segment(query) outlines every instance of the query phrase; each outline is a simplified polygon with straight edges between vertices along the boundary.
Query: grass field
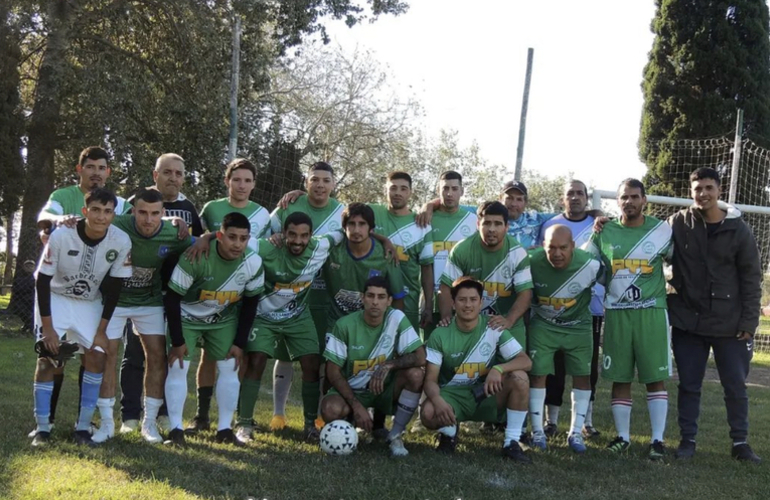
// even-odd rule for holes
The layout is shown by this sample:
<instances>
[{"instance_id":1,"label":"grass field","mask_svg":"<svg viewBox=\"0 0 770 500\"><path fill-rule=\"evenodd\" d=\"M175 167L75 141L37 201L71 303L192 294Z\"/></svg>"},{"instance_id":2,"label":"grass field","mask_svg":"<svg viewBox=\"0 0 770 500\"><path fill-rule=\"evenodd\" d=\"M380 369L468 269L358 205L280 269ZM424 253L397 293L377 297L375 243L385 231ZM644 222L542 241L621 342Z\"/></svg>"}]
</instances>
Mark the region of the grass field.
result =
<instances>
[{"instance_id":1,"label":"grass field","mask_svg":"<svg viewBox=\"0 0 770 500\"><path fill-rule=\"evenodd\" d=\"M262 431L246 450L213 444L213 431L189 442L188 449L180 450L145 444L138 435L121 436L96 449L80 449L71 444L71 426L76 415L77 369L71 366L65 384L54 436L56 443L45 451L31 449L26 434L33 424L31 389L35 359L31 339L19 337L15 324L0 316L0 412L4 425L0 429L0 498L27 499L90 498L121 499L180 498L353 499L483 499L513 497L520 499L567 498L619 499L630 498L680 499L697 498L767 498L768 465L739 464L729 458L730 447L720 386L715 382L705 383L697 457L690 463L678 463L671 457L663 463L650 463L646 458L649 427L644 393L637 387L632 421L633 443L628 455L613 457L602 449L613 436L607 383L600 386L594 422L604 434L589 446L587 456L577 457L567 450L565 437L558 438L547 453L534 453L534 466L516 466L499 458L501 438L464 431L458 451L452 458L435 454L432 434L407 435L406 444L412 455L398 460L389 458L385 444L359 445L359 450L350 457L328 457L300 440L301 415L298 388L295 384L289 416L290 430L277 434ZM751 378L752 445L758 453L770 461L770 356L758 354ZM266 387L258 405L258 422L266 427L273 406ZM671 398L667 435L670 447L676 447L676 397ZM194 384L191 380L186 417L191 418L194 410ZM569 419L565 414L560 427L565 431Z\"/></svg>"}]
</instances>

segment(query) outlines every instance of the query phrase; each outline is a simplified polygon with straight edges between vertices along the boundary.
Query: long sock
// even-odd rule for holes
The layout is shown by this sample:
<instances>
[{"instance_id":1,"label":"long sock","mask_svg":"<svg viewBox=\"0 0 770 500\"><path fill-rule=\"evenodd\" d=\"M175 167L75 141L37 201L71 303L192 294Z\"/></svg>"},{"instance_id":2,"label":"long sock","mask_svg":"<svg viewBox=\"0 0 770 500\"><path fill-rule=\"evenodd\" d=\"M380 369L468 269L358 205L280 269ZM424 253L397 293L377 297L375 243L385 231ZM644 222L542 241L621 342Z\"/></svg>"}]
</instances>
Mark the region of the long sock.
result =
<instances>
[{"instance_id":1,"label":"long sock","mask_svg":"<svg viewBox=\"0 0 770 500\"><path fill-rule=\"evenodd\" d=\"M527 411L522 411L506 409L507 423L505 430L504 446L508 446L513 441L519 441L521 437L521 431L524 420L527 415ZM544 393L546 389L542 389Z\"/></svg>"},{"instance_id":2,"label":"long sock","mask_svg":"<svg viewBox=\"0 0 770 500\"><path fill-rule=\"evenodd\" d=\"M182 369L176 361L169 369L165 383L165 398L168 410L169 421L171 429L183 429L183 414L184 406L187 395L187 375L190 365L189 361L185 361Z\"/></svg>"},{"instance_id":3,"label":"long sock","mask_svg":"<svg viewBox=\"0 0 770 500\"><path fill-rule=\"evenodd\" d=\"M543 415L544 403L546 395L546 388L530 388L529 405L530 420L533 432L543 432Z\"/></svg>"},{"instance_id":4,"label":"long sock","mask_svg":"<svg viewBox=\"0 0 770 500\"><path fill-rule=\"evenodd\" d=\"M302 397L305 426L313 425L318 415L318 405L320 397L320 382L310 382L302 381Z\"/></svg>"},{"instance_id":5,"label":"long sock","mask_svg":"<svg viewBox=\"0 0 770 500\"><path fill-rule=\"evenodd\" d=\"M261 380L244 379L241 384L240 389L240 397L238 409L239 419L238 421L239 425L245 425L250 426L253 416L256 403L258 399L261 384Z\"/></svg>"},{"instance_id":6,"label":"long sock","mask_svg":"<svg viewBox=\"0 0 770 500\"><path fill-rule=\"evenodd\" d=\"M163 399L154 398L145 396L144 401L144 425L148 426L155 425L159 411L164 402Z\"/></svg>"},{"instance_id":7,"label":"long sock","mask_svg":"<svg viewBox=\"0 0 770 500\"><path fill-rule=\"evenodd\" d=\"M197 392L197 408L196 417L201 420L210 420L209 413L210 415L210 405L213 394L214 388L213 386L207 386L205 387L198 387Z\"/></svg>"},{"instance_id":8,"label":"long sock","mask_svg":"<svg viewBox=\"0 0 770 500\"><path fill-rule=\"evenodd\" d=\"M114 425L114 418L113 411L115 403L115 397L111 398L98 398L96 405L99 410L102 424L102 427L105 423Z\"/></svg>"},{"instance_id":9,"label":"long sock","mask_svg":"<svg viewBox=\"0 0 770 500\"><path fill-rule=\"evenodd\" d=\"M388 438L393 438L399 436L405 429L415 412L419 404L420 394L404 389L403 389L398 399L396 412L394 416L393 425Z\"/></svg>"},{"instance_id":10,"label":"long sock","mask_svg":"<svg viewBox=\"0 0 770 500\"><path fill-rule=\"evenodd\" d=\"M35 382L33 388L33 393L35 405L34 409L34 413L37 424L37 431L50 432L50 419L52 403L52 396L55 386L55 381L49 382Z\"/></svg>"},{"instance_id":11,"label":"long sock","mask_svg":"<svg viewBox=\"0 0 770 500\"><path fill-rule=\"evenodd\" d=\"M572 405L571 418L571 433L581 433L588 407L590 403L591 390L581 390L573 388L571 394Z\"/></svg>"},{"instance_id":12,"label":"long sock","mask_svg":"<svg viewBox=\"0 0 770 500\"><path fill-rule=\"evenodd\" d=\"M611 404L613 416L617 433L623 439L628 442L630 441L630 426L632 403L632 399L617 398L613 398Z\"/></svg>"},{"instance_id":13,"label":"long sock","mask_svg":"<svg viewBox=\"0 0 770 500\"><path fill-rule=\"evenodd\" d=\"M438 432L445 435L449 437L453 437L456 436L457 432L457 427L455 426L446 426L438 429Z\"/></svg>"},{"instance_id":14,"label":"long sock","mask_svg":"<svg viewBox=\"0 0 770 500\"><path fill-rule=\"evenodd\" d=\"M79 368L78 383L78 401L80 401L82 397L83 375L84 377L85 370L85 366L81 363ZM78 405L78 416L77 418L79 419L80 412L80 408Z\"/></svg>"},{"instance_id":15,"label":"long sock","mask_svg":"<svg viewBox=\"0 0 770 500\"><path fill-rule=\"evenodd\" d=\"M285 409L292 383L294 371L293 362L276 361L274 365L273 374L273 393L274 415L286 415Z\"/></svg>"},{"instance_id":16,"label":"long sock","mask_svg":"<svg viewBox=\"0 0 770 500\"><path fill-rule=\"evenodd\" d=\"M660 391L658 392L648 392L647 397L647 402L651 425L652 433L651 438L653 442L657 440L662 442L664 434L666 423L668 407L668 396L666 391Z\"/></svg>"},{"instance_id":17,"label":"long sock","mask_svg":"<svg viewBox=\"0 0 770 500\"><path fill-rule=\"evenodd\" d=\"M217 361L218 375L216 385L216 397L218 408L218 430L231 429L234 415L238 405L238 400L240 389L240 383L237 370L235 368L235 359Z\"/></svg>"},{"instance_id":18,"label":"long sock","mask_svg":"<svg viewBox=\"0 0 770 500\"><path fill-rule=\"evenodd\" d=\"M58 404L58 401L64 379L64 374L55 374L53 382L53 391L51 396L50 405L50 416L49 420L52 425L55 420L56 409Z\"/></svg>"},{"instance_id":19,"label":"long sock","mask_svg":"<svg viewBox=\"0 0 770 500\"><path fill-rule=\"evenodd\" d=\"M560 407L555 405L547 405L547 421L549 424L558 425L559 414L560 412Z\"/></svg>"},{"instance_id":20,"label":"long sock","mask_svg":"<svg viewBox=\"0 0 770 500\"><path fill-rule=\"evenodd\" d=\"M89 431L91 422L95 410L103 377L102 373L93 373L86 370L83 375L83 381L81 390L80 409L80 413L76 429L78 431Z\"/></svg>"},{"instance_id":21,"label":"long sock","mask_svg":"<svg viewBox=\"0 0 770 500\"><path fill-rule=\"evenodd\" d=\"M589 401L589 404L586 411L586 415L584 423L585 426L589 427L593 427L592 417L594 401Z\"/></svg>"}]
</instances>

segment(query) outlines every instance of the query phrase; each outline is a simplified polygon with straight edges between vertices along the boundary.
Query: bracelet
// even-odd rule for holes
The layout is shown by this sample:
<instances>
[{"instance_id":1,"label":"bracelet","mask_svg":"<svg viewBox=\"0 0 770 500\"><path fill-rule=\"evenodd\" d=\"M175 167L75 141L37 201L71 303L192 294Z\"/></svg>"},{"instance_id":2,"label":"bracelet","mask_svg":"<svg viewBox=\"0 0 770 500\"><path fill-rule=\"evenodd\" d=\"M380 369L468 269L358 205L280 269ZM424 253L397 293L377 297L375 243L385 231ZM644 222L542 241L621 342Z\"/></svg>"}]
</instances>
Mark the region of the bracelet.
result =
<instances>
[{"instance_id":1,"label":"bracelet","mask_svg":"<svg viewBox=\"0 0 770 500\"><path fill-rule=\"evenodd\" d=\"M495 365L491 368L497 370L500 374L504 374L504 371L499 365Z\"/></svg>"}]
</instances>

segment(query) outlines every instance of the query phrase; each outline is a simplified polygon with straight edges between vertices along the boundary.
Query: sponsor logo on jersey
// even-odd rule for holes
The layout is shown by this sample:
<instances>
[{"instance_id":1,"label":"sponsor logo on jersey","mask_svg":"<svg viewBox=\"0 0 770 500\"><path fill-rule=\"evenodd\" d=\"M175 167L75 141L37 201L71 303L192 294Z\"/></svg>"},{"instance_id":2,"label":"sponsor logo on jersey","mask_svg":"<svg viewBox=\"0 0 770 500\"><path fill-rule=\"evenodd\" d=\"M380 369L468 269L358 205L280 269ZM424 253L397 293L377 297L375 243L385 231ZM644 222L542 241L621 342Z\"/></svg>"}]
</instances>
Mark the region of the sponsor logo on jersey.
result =
<instances>
[{"instance_id":1,"label":"sponsor logo on jersey","mask_svg":"<svg viewBox=\"0 0 770 500\"><path fill-rule=\"evenodd\" d=\"M170 247L166 245L161 245L158 249L158 256L162 258L166 258L170 252Z\"/></svg>"},{"instance_id":2,"label":"sponsor logo on jersey","mask_svg":"<svg viewBox=\"0 0 770 500\"><path fill-rule=\"evenodd\" d=\"M461 225L460 231L462 235L467 237L469 235L473 232L473 230L470 226L464 225L462 227Z\"/></svg>"},{"instance_id":3,"label":"sponsor logo on jersey","mask_svg":"<svg viewBox=\"0 0 770 500\"><path fill-rule=\"evenodd\" d=\"M556 310L567 309L575 305L577 301L573 298L567 298L545 297L538 297L538 301L539 305L544 306L549 306Z\"/></svg>"},{"instance_id":4,"label":"sponsor logo on jersey","mask_svg":"<svg viewBox=\"0 0 770 500\"><path fill-rule=\"evenodd\" d=\"M70 286L66 288L65 293L67 295L73 295L77 297L81 297L85 295L89 295L91 291L90 285L87 281L83 280L79 280Z\"/></svg>"},{"instance_id":5,"label":"sponsor logo on jersey","mask_svg":"<svg viewBox=\"0 0 770 500\"><path fill-rule=\"evenodd\" d=\"M449 251L459 242L445 241L433 241L433 251L434 255L444 250Z\"/></svg>"},{"instance_id":6,"label":"sponsor logo on jersey","mask_svg":"<svg viewBox=\"0 0 770 500\"><path fill-rule=\"evenodd\" d=\"M568 290L570 294L576 295L580 293L583 289L583 287L578 283L572 283L568 286Z\"/></svg>"},{"instance_id":7,"label":"sponsor logo on jersey","mask_svg":"<svg viewBox=\"0 0 770 500\"><path fill-rule=\"evenodd\" d=\"M107 252L105 257L107 262L111 263L115 261L118 255L118 251L113 249L112 249Z\"/></svg>"},{"instance_id":8,"label":"sponsor logo on jersey","mask_svg":"<svg viewBox=\"0 0 770 500\"><path fill-rule=\"evenodd\" d=\"M485 294L489 297L493 297L497 296L502 297L507 297L511 296L511 291L506 289L506 283L488 282L484 282L484 288Z\"/></svg>"},{"instance_id":9,"label":"sponsor logo on jersey","mask_svg":"<svg viewBox=\"0 0 770 500\"><path fill-rule=\"evenodd\" d=\"M79 250L69 250L67 254L69 256L74 256L72 257L79 255Z\"/></svg>"},{"instance_id":10,"label":"sponsor logo on jersey","mask_svg":"<svg viewBox=\"0 0 770 500\"><path fill-rule=\"evenodd\" d=\"M627 270L633 274L651 274L653 271L653 267L649 265L649 261L646 259L612 259L612 274L615 275L620 271Z\"/></svg>"},{"instance_id":11,"label":"sponsor logo on jersey","mask_svg":"<svg viewBox=\"0 0 770 500\"><path fill-rule=\"evenodd\" d=\"M381 355L374 359L362 360L355 360L353 363L353 374L354 376L360 372L368 370L386 361L386 355Z\"/></svg>"},{"instance_id":12,"label":"sponsor logo on jersey","mask_svg":"<svg viewBox=\"0 0 770 500\"><path fill-rule=\"evenodd\" d=\"M469 363L463 363L455 369L455 373L459 375L465 374L469 379L475 379L482 376L486 375L489 371L487 364L483 362L471 362Z\"/></svg>"},{"instance_id":13,"label":"sponsor logo on jersey","mask_svg":"<svg viewBox=\"0 0 770 500\"><path fill-rule=\"evenodd\" d=\"M123 288L142 288L151 286L153 277L155 270L154 268L135 267L133 268L132 277L123 279Z\"/></svg>"},{"instance_id":14,"label":"sponsor logo on jersey","mask_svg":"<svg viewBox=\"0 0 770 500\"><path fill-rule=\"evenodd\" d=\"M489 354L491 354L493 348L491 344L485 342L480 346L479 351L483 356L489 356Z\"/></svg>"},{"instance_id":15,"label":"sponsor logo on jersey","mask_svg":"<svg viewBox=\"0 0 770 500\"><path fill-rule=\"evenodd\" d=\"M247 277L245 273L238 273L234 278L235 283L239 286L244 286L247 280Z\"/></svg>"},{"instance_id":16,"label":"sponsor logo on jersey","mask_svg":"<svg viewBox=\"0 0 770 500\"><path fill-rule=\"evenodd\" d=\"M370 269L368 273L368 278L373 278L371 277L379 276L382 274L379 270L375 269Z\"/></svg>"},{"instance_id":17,"label":"sponsor logo on jersey","mask_svg":"<svg viewBox=\"0 0 770 500\"><path fill-rule=\"evenodd\" d=\"M340 289L334 297L334 301L341 311L346 314L357 311L363 308L362 296L363 297L362 292L351 290Z\"/></svg>"},{"instance_id":18,"label":"sponsor logo on jersey","mask_svg":"<svg viewBox=\"0 0 770 500\"><path fill-rule=\"evenodd\" d=\"M274 288L275 291L287 290L291 290L295 294L299 293L310 286L312 282L310 281L303 282L281 283L275 283Z\"/></svg>"},{"instance_id":19,"label":"sponsor logo on jersey","mask_svg":"<svg viewBox=\"0 0 770 500\"><path fill-rule=\"evenodd\" d=\"M537 288L548 288L548 284L546 283L544 283L534 282L534 286Z\"/></svg>"},{"instance_id":20,"label":"sponsor logo on jersey","mask_svg":"<svg viewBox=\"0 0 770 500\"><path fill-rule=\"evenodd\" d=\"M449 357L456 358L464 356L465 353L463 352L459 352L457 353L451 353Z\"/></svg>"},{"instance_id":21,"label":"sponsor logo on jersey","mask_svg":"<svg viewBox=\"0 0 770 500\"><path fill-rule=\"evenodd\" d=\"M647 241L642 245L642 249L645 253L650 254L654 254L656 250L656 248L655 244L651 241Z\"/></svg>"},{"instance_id":22,"label":"sponsor logo on jersey","mask_svg":"<svg viewBox=\"0 0 770 500\"><path fill-rule=\"evenodd\" d=\"M402 246L396 246L396 251L399 262L400 261L404 262L409 261L410 257L409 256L406 252L404 247Z\"/></svg>"},{"instance_id":23,"label":"sponsor logo on jersey","mask_svg":"<svg viewBox=\"0 0 770 500\"><path fill-rule=\"evenodd\" d=\"M199 297L199 301L217 301L219 305L226 305L236 303L241 299L241 295L239 291L227 291L205 290L201 290Z\"/></svg>"}]
</instances>

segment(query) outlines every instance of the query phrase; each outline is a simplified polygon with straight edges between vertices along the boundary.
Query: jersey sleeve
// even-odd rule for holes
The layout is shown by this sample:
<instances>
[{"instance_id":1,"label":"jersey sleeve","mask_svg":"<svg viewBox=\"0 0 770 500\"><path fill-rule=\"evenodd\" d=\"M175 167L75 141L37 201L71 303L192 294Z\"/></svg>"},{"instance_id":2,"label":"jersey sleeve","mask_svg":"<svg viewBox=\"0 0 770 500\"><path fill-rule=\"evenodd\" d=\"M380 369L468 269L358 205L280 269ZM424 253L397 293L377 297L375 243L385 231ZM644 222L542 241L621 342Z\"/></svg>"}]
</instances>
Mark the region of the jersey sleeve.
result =
<instances>
[{"instance_id":1,"label":"jersey sleeve","mask_svg":"<svg viewBox=\"0 0 770 500\"><path fill-rule=\"evenodd\" d=\"M477 211L477 207L466 205L460 205L459 208L465 211L471 213L475 215Z\"/></svg>"},{"instance_id":2,"label":"jersey sleeve","mask_svg":"<svg viewBox=\"0 0 770 500\"><path fill-rule=\"evenodd\" d=\"M426 352L427 362L440 367L443 361L443 355L441 341L441 335L436 335L435 330L427 342L426 348Z\"/></svg>"},{"instance_id":3,"label":"jersey sleeve","mask_svg":"<svg viewBox=\"0 0 770 500\"><path fill-rule=\"evenodd\" d=\"M391 260L386 264L385 273L394 300L403 299L407 294L403 277L403 273L398 269L393 260Z\"/></svg>"},{"instance_id":4,"label":"jersey sleeve","mask_svg":"<svg viewBox=\"0 0 770 500\"><path fill-rule=\"evenodd\" d=\"M327 233L320 238L325 239L329 241L330 247L332 248L339 245L345 241L345 232L341 229L333 230Z\"/></svg>"},{"instance_id":5,"label":"jersey sleeve","mask_svg":"<svg viewBox=\"0 0 770 500\"><path fill-rule=\"evenodd\" d=\"M465 245L456 245L450 252L443 272L440 278L440 283L450 287L455 280L463 276L462 250Z\"/></svg>"},{"instance_id":6,"label":"jersey sleeve","mask_svg":"<svg viewBox=\"0 0 770 500\"><path fill-rule=\"evenodd\" d=\"M55 231L50 235L49 240L45 248L39 265L37 270L37 274L41 273L48 276L55 276L58 264L59 257L59 253L61 245L60 241L63 231Z\"/></svg>"},{"instance_id":7,"label":"jersey sleeve","mask_svg":"<svg viewBox=\"0 0 770 500\"><path fill-rule=\"evenodd\" d=\"M534 287L532 279L529 254L522 248L518 248L515 253L515 255L518 259L518 263L516 265L513 280L514 289L517 293Z\"/></svg>"},{"instance_id":8,"label":"jersey sleeve","mask_svg":"<svg viewBox=\"0 0 770 500\"><path fill-rule=\"evenodd\" d=\"M590 253L594 257L598 259L601 258L601 250L600 252L601 244L601 233L594 232L586 243L582 247L582 249Z\"/></svg>"},{"instance_id":9,"label":"jersey sleeve","mask_svg":"<svg viewBox=\"0 0 770 500\"><path fill-rule=\"evenodd\" d=\"M422 341L409 320L403 313L398 328L398 337L396 343L396 350L399 356L402 356L413 352L421 346L422 346Z\"/></svg>"},{"instance_id":10,"label":"jersey sleeve","mask_svg":"<svg viewBox=\"0 0 770 500\"><path fill-rule=\"evenodd\" d=\"M125 237L125 241L118 253L118 256L112 264L110 268L110 276L117 278L131 278L132 274L131 251L132 247L130 238L124 233Z\"/></svg>"},{"instance_id":11,"label":"jersey sleeve","mask_svg":"<svg viewBox=\"0 0 770 500\"><path fill-rule=\"evenodd\" d=\"M255 254L250 254L248 258L250 260L249 264L251 267L252 273L251 277L245 286L244 295L248 297L253 297L261 294L264 290L264 270L261 258Z\"/></svg>"},{"instance_id":12,"label":"jersey sleeve","mask_svg":"<svg viewBox=\"0 0 770 500\"><path fill-rule=\"evenodd\" d=\"M201 226L203 232L210 232L210 228L208 218L210 215L210 208L211 202L207 202L204 206L201 212L200 217Z\"/></svg>"},{"instance_id":13,"label":"jersey sleeve","mask_svg":"<svg viewBox=\"0 0 770 500\"><path fill-rule=\"evenodd\" d=\"M522 347L513 336L509 330L506 329L501 332L498 343L499 354L505 361L509 361L522 352Z\"/></svg>"},{"instance_id":14,"label":"jersey sleeve","mask_svg":"<svg viewBox=\"0 0 770 500\"><path fill-rule=\"evenodd\" d=\"M422 246L419 253L419 261L420 265L432 265L434 261L432 229L431 225L427 225L423 230L423 235Z\"/></svg>"},{"instance_id":15,"label":"jersey sleeve","mask_svg":"<svg viewBox=\"0 0 770 500\"><path fill-rule=\"evenodd\" d=\"M171 277L168 284L169 289L182 296L186 295L187 291L192 287L196 277L197 265L194 265L190 260L183 256L178 262L172 273Z\"/></svg>"},{"instance_id":16,"label":"jersey sleeve","mask_svg":"<svg viewBox=\"0 0 770 500\"><path fill-rule=\"evenodd\" d=\"M282 221L285 210L277 207L270 215L270 224L269 222L270 229L273 234L277 234L282 232Z\"/></svg>"},{"instance_id":17,"label":"jersey sleeve","mask_svg":"<svg viewBox=\"0 0 770 500\"><path fill-rule=\"evenodd\" d=\"M328 333L326 337L326 346L323 355L325 359L343 368L347 360L347 341L348 337L347 333L346 322L338 321L335 325L331 333Z\"/></svg>"}]
</instances>

